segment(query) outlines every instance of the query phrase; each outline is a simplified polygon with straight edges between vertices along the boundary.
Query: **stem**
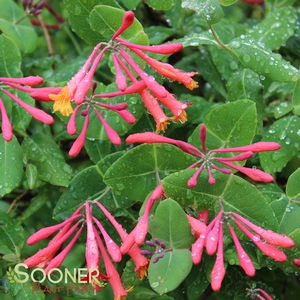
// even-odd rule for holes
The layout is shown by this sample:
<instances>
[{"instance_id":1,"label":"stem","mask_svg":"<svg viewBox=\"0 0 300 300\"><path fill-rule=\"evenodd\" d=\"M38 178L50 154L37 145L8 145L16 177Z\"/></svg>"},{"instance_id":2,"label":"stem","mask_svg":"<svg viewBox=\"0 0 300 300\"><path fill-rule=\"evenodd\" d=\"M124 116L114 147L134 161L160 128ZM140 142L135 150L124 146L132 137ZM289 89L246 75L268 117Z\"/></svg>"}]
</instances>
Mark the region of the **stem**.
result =
<instances>
[{"instance_id":1,"label":"stem","mask_svg":"<svg viewBox=\"0 0 300 300\"><path fill-rule=\"evenodd\" d=\"M40 20L41 25L45 38L47 44L48 52L49 57L53 57L53 49L51 39L47 28L46 27L46 26L42 17L40 13L38 16L37 15L39 22Z\"/></svg>"},{"instance_id":2,"label":"stem","mask_svg":"<svg viewBox=\"0 0 300 300\"><path fill-rule=\"evenodd\" d=\"M20 19L13 24L16 25L18 24L27 17L29 16L27 14L25 15Z\"/></svg>"},{"instance_id":3,"label":"stem","mask_svg":"<svg viewBox=\"0 0 300 300\"><path fill-rule=\"evenodd\" d=\"M219 37L214 29L212 25L210 25L210 28L213 35L216 41L217 41L221 48L225 49L226 50L233 54L235 57L236 55L236 53L221 41Z\"/></svg>"},{"instance_id":4,"label":"stem","mask_svg":"<svg viewBox=\"0 0 300 300\"><path fill-rule=\"evenodd\" d=\"M66 26L62 26L62 27L70 39L79 55L83 54L82 53L82 51L80 46L76 39L70 30L71 29L67 26L69 25L64 25Z\"/></svg>"},{"instance_id":5,"label":"stem","mask_svg":"<svg viewBox=\"0 0 300 300\"><path fill-rule=\"evenodd\" d=\"M17 203L19 201L24 197L22 196L24 196L30 191L28 190L25 191L20 195L14 199L9 208L7 212L7 214L11 214L10 213Z\"/></svg>"}]
</instances>

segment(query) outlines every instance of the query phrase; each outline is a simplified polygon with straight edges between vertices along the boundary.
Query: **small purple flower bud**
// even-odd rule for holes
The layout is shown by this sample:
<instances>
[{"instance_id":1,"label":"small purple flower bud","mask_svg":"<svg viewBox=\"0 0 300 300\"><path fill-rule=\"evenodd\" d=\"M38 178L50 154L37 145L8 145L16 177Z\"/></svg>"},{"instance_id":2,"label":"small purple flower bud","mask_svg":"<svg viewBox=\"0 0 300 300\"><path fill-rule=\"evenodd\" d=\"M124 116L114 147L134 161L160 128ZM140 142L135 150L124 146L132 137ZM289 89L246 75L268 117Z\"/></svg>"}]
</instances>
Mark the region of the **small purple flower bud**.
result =
<instances>
[{"instance_id":1,"label":"small purple flower bud","mask_svg":"<svg viewBox=\"0 0 300 300\"><path fill-rule=\"evenodd\" d=\"M88 110L84 110L80 112L80 115L83 116L87 116L88 112Z\"/></svg>"},{"instance_id":2,"label":"small purple flower bud","mask_svg":"<svg viewBox=\"0 0 300 300\"><path fill-rule=\"evenodd\" d=\"M148 256L155 254L155 252L152 252L148 250L141 250L140 253L141 255Z\"/></svg>"},{"instance_id":3,"label":"small purple flower bud","mask_svg":"<svg viewBox=\"0 0 300 300\"><path fill-rule=\"evenodd\" d=\"M92 88L92 93L91 93L93 97L95 91L97 87L98 82L97 84L96 80L94 83L93 81Z\"/></svg>"},{"instance_id":4,"label":"small purple flower bud","mask_svg":"<svg viewBox=\"0 0 300 300\"><path fill-rule=\"evenodd\" d=\"M145 243L149 246L156 248L156 246L152 241L148 241L148 239Z\"/></svg>"},{"instance_id":5,"label":"small purple flower bud","mask_svg":"<svg viewBox=\"0 0 300 300\"><path fill-rule=\"evenodd\" d=\"M154 263L157 263L159 259L163 258L164 257L164 253L159 253L156 257L152 259L153 264Z\"/></svg>"},{"instance_id":6,"label":"small purple flower bud","mask_svg":"<svg viewBox=\"0 0 300 300\"><path fill-rule=\"evenodd\" d=\"M160 242L161 243L159 239L158 238L154 238L154 242L158 245L160 246Z\"/></svg>"},{"instance_id":7,"label":"small purple flower bud","mask_svg":"<svg viewBox=\"0 0 300 300\"><path fill-rule=\"evenodd\" d=\"M163 242L161 242L160 245L161 248L164 249L166 248L166 244Z\"/></svg>"}]
</instances>

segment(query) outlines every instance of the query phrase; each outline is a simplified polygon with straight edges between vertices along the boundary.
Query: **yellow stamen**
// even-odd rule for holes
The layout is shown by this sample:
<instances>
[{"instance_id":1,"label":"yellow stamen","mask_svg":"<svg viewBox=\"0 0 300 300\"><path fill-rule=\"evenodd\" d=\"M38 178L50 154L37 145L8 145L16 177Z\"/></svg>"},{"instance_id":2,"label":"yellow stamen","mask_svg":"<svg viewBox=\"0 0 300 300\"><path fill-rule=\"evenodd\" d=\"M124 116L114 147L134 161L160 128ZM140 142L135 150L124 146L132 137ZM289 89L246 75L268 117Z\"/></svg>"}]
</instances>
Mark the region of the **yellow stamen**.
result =
<instances>
[{"instance_id":1,"label":"yellow stamen","mask_svg":"<svg viewBox=\"0 0 300 300\"><path fill-rule=\"evenodd\" d=\"M70 99L68 93L68 87L66 86L64 87L63 87L61 91L58 95L54 94L49 94L49 97L50 99L55 101L53 108L54 111L58 111L64 116L68 116L73 113L73 108L72 108Z\"/></svg>"}]
</instances>

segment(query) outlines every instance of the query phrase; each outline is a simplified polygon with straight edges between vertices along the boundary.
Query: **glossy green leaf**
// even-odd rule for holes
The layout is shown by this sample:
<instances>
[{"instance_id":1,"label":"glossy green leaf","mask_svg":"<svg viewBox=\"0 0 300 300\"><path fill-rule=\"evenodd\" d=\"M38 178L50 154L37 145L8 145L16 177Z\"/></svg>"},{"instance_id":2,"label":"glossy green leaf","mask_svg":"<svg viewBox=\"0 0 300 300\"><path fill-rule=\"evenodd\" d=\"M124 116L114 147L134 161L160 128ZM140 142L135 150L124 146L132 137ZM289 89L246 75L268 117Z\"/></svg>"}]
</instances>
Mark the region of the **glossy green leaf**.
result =
<instances>
[{"instance_id":1,"label":"glossy green leaf","mask_svg":"<svg viewBox=\"0 0 300 300\"><path fill-rule=\"evenodd\" d=\"M8 249L19 257L20 257L20 251L24 243L23 228L19 225L5 212L1 210L0 211L0 246Z\"/></svg>"},{"instance_id":2,"label":"glossy green leaf","mask_svg":"<svg viewBox=\"0 0 300 300\"><path fill-rule=\"evenodd\" d=\"M179 204L175 201L171 199L168 199L161 202L158 206L155 212L151 233L153 238L157 238L161 241L165 242L168 248L178 249L189 248L193 242L194 238L191 233L191 230L189 222L185 213ZM177 225L180 224L180 226Z\"/></svg>"},{"instance_id":3,"label":"glossy green leaf","mask_svg":"<svg viewBox=\"0 0 300 300\"><path fill-rule=\"evenodd\" d=\"M46 294L38 290L32 292L32 288L31 286L32 282L29 281L24 283L10 282L8 281L7 283L10 293L13 298L13 299L40 300L44 300L46 296L45 297Z\"/></svg>"},{"instance_id":4,"label":"glossy green leaf","mask_svg":"<svg viewBox=\"0 0 300 300\"><path fill-rule=\"evenodd\" d=\"M165 1L157 0L147 0L147 5L148 5L152 8L156 10L167 10L171 9L174 4L174 0L163 0Z\"/></svg>"},{"instance_id":5,"label":"glossy green leaf","mask_svg":"<svg viewBox=\"0 0 300 300\"><path fill-rule=\"evenodd\" d=\"M0 176L0 195L1 197L6 194L8 194L14 189L19 186L24 172L23 169L23 154L22 149L19 144L15 136L10 142L6 142L3 138L1 133L0 138L0 171L1 169Z\"/></svg>"},{"instance_id":6,"label":"glossy green leaf","mask_svg":"<svg viewBox=\"0 0 300 300\"><path fill-rule=\"evenodd\" d=\"M190 177L194 174L195 170L186 170L179 173L171 174L162 181L164 191L167 195L175 200L181 205L186 208L191 207L196 211L211 209L216 206L219 198L221 197L225 212L234 211L240 214L256 224L260 224L264 223L266 228L269 228L273 230L278 228L277 220L273 217L273 212L270 208L266 200L258 190L251 184L245 180L235 175L226 175L217 171L213 173L217 183L211 186L208 182L207 171L204 170L199 177L197 186L192 189L188 188L187 183Z\"/></svg>"},{"instance_id":7,"label":"glossy green leaf","mask_svg":"<svg viewBox=\"0 0 300 300\"><path fill-rule=\"evenodd\" d=\"M287 114L293 110L293 106L291 102L289 101L282 101L277 105L275 109L274 116L277 120L278 119Z\"/></svg>"},{"instance_id":8,"label":"glossy green leaf","mask_svg":"<svg viewBox=\"0 0 300 300\"><path fill-rule=\"evenodd\" d=\"M273 53L268 49L264 47L262 43L257 42L251 37L244 35L231 41L228 45L232 53L237 57L244 66L250 69L259 74L269 78L275 81L282 82L295 82L299 80L299 72L295 67L291 65L289 61L282 59L281 55Z\"/></svg>"},{"instance_id":9,"label":"glossy green leaf","mask_svg":"<svg viewBox=\"0 0 300 300\"><path fill-rule=\"evenodd\" d=\"M3 77L21 77L22 73L20 69L21 65L21 56L19 48L16 45L11 39L6 36L7 35L2 34L1 36L0 34L0 76Z\"/></svg>"},{"instance_id":10,"label":"glossy green leaf","mask_svg":"<svg viewBox=\"0 0 300 300\"><path fill-rule=\"evenodd\" d=\"M235 101L241 99L249 99L256 103L257 119L257 133L262 135L263 119L263 115L265 104L263 97L263 86L260 81L259 75L249 69L243 69L243 70L233 73L227 84L228 93L228 97L230 101Z\"/></svg>"},{"instance_id":11,"label":"glossy green leaf","mask_svg":"<svg viewBox=\"0 0 300 300\"><path fill-rule=\"evenodd\" d=\"M291 174L287 182L286 190L286 194L290 199L295 200L300 200L300 184L299 186L300 178L300 169L299 167L296 171Z\"/></svg>"},{"instance_id":12,"label":"glossy green leaf","mask_svg":"<svg viewBox=\"0 0 300 300\"><path fill-rule=\"evenodd\" d=\"M167 21L170 26L172 26L172 28L181 30L183 24L184 18L184 12L181 6L182 1L180 0L174 0L174 4L172 8L169 10L165 12L167 17Z\"/></svg>"},{"instance_id":13,"label":"glossy green leaf","mask_svg":"<svg viewBox=\"0 0 300 300\"><path fill-rule=\"evenodd\" d=\"M218 148L234 147L246 145L250 144L252 141L255 133L256 125L256 112L255 103L249 100L239 100L227 104L221 105L211 110L206 116L204 120L207 130L207 141L206 139L207 150L210 150ZM199 125L190 137L188 141L200 149L202 149L199 135Z\"/></svg>"},{"instance_id":14,"label":"glossy green leaf","mask_svg":"<svg viewBox=\"0 0 300 300\"><path fill-rule=\"evenodd\" d=\"M108 188L103 181L103 176L112 163L122 156L124 152L117 152L107 156L103 159L95 166L89 167L80 172L72 179L68 188L64 192L58 201L54 211L54 216L56 220L60 221L64 220L68 217L83 203L88 199L93 200L97 198L110 211L115 210L118 208L129 208L134 202L119 195L118 191L115 192Z\"/></svg>"},{"instance_id":15,"label":"glossy green leaf","mask_svg":"<svg viewBox=\"0 0 300 300\"><path fill-rule=\"evenodd\" d=\"M297 82L295 86L292 100L292 104L294 109L294 114L299 115L300 115L300 82Z\"/></svg>"},{"instance_id":16,"label":"glossy green leaf","mask_svg":"<svg viewBox=\"0 0 300 300\"><path fill-rule=\"evenodd\" d=\"M289 5L291 5L297 0L266 0L266 3L271 4L276 7L285 7Z\"/></svg>"},{"instance_id":17,"label":"glossy green leaf","mask_svg":"<svg viewBox=\"0 0 300 300\"><path fill-rule=\"evenodd\" d=\"M37 35L32 25L26 16L26 14L14 1L10 0L0 0L0 8L1 6L0 15L0 30L6 35L11 38L18 47L25 52L29 53L33 51L36 47L37 43Z\"/></svg>"},{"instance_id":18,"label":"glossy green leaf","mask_svg":"<svg viewBox=\"0 0 300 300\"><path fill-rule=\"evenodd\" d=\"M235 3L237 0L220 0L219 3L224 6L229 6Z\"/></svg>"},{"instance_id":19,"label":"glossy green leaf","mask_svg":"<svg viewBox=\"0 0 300 300\"><path fill-rule=\"evenodd\" d=\"M22 146L24 153L24 159L26 163L30 163L36 166L38 173L38 179L50 183L54 185L63 186L68 186L70 179L70 175L71 169L66 163L57 144L51 139L46 135L42 133L36 133L29 137L28 137L23 141Z\"/></svg>"},{"instance_id":20,"label":"glossy green leaf","mask_svg":"<svg viewBox=\"0 0 300 300\"><path fill-rule=\"evenodd\" d=\"M199 72L208 82L213 87L225 98L227 98L227 92L225 88L224 83L219 72L218 71L212 60L210 53L206 48L202 48L200 51L199 59L197 61L197 66L199 70Z\"/></svg>"},{"instance_id":21,"label":"glossy green leaf","mask_svg":"<svg viewBox=\"0 0 300 300\"><path fill-rule=\"evenodd\" d=\"M206 19L208 24L211 25L220 22L224 15L224 13L221 6L218 1L219 0L184 0L182 3L182 8L186 8L194 10L198 13L204 15Z\"/></svg>"},{"instance_id":22,"label":"glossy green leaf","mask_svg":"<svg viewBox=\"0 0 300 300\"><path fill-rule=\"evenodd\" d=\"M272 11L268 14L264 20L252 29L249 29L248 34L254 38L258 42L264 43L265 47L272 50L278 49L281 45L285 42L294 34L294 30L296 25L297 17L295 9L291 7L284 7Z\"/></svg>"},{"instance_id":23,"label":"glossy green leaf","mask_svg":"<svg viewBox=\"0 0 300 300\"><path fill-rule=\"evenodd\" d=\"M102 5L98 5L92 10L90 14L89 19L91 26L91 28L102 35L106 41L109 41L112 37L114 33L118 30L122 22L123 18L125 12L123 10L113 7ZM144 45L148 45L148 39L146 35L143 30L143 28L139 21L135 19L132 25L119 36L132 43L140 44Z\"/></svg>"},{"instance_id":24,"label":"glossy green leaf","mask_svg":"<svg viewBox=\"0 0 300 300\"><path fill-rule=\"evenodd\" d=\"M68 17L68 20L74 32L87 43L90 45L95 45L103 40L103 36L98 32L91 30L89 15L95 6L100 4L107 5L120 8L116 1L112 0L91 0L87 1L75 0L64 0L65 5Z\"/></svg>"},{"instance_id":25,"label":"glossy green leaf","mask_svg":"<svg viewBox=\"0 0 300 300\"><path fill-rule=\"evenodd\" d=\"M150 191L154 190L158 183L159 178L161 179L170 173L184 169L195 161L193 157L184 153L179 149L174 146L166 144L145 144L136 147L129 151L109 168L105 174L103 181L115 191L128 198L139 201L143 201ZM134 165L131 161L134 160Z\"/></svg>"},{"instance_id":26,"label":"glossy green leaf","mask_svg":"<svg viewBox=\"0 0 300 300\"><path fill-rule=\"evenodd\" d=\"M260 158L261 165L266 172L270 173L274 173L282 170L297 152L300 148L299 138L300 134L300 120L297 116L293 116L280 119L276 121L270 126L269 130L264 133L262 139L264 141L270 141L279 143L281 147L279 150L267 152L263 152L259 154Z\"/></svg>"},{"instance_id":27,"label":"glossy green leaf","mask_svg":"<svg viewBox=\"0 0 300 300\"><path fill-rule=\"evenodd\" d=\"M145 33L147 34L149 41L150 44L153 45L157 45L162 43L166 40L170 38L171 36L175 35L176 31L175 29L162 26L152 26L145 28Z\"/></svg>"},{"instance_id":28,"label":"glossy green leaf","mask_svg":"<svg viewBox=\"0 0 300 300\"><path fill-rule=\"evenodd\" d=\"M181 42L184 47L191 46L210 45L218 45L212 34L209 32L203 32L201 33L195 33L191 35L189 35L175 41Z\"/></svg>"},{"instance_id":29,"label":"glossy green leaf","mask_svg":"<svg viewBox=\"0 0 300 300\"><path fill-rule=\"evenodd\" d=\"M135 10L138 5L143 1L140 0L122 0L122 2L125 6L127 8L131 10Z\"/></svg>"},{"instance_id":30,"label":"glossy green leaf","mask_svg":"<svg viewBox=\"0 0 300 300\"><path fill-rule=\"evenodd\" d=\"M86 140L84 146L90 158L95 164L105 157L106 155L110 154L111 146L112 145L110 141L87 139Z\"/></svg>"},{"instance_id":31,"label":"glossy green leaf","mask_svg":"<svg viewBox=\"0 0 300 300\"><path fill-rule=\"evenodd\" d=\"M45 204L48 199L49 201L49 194L51 194L51 189L50 185L45 185L39 189L39 193L34 197L32 198L30 203L29 204L29 205L23 213L20 219L21 219L22 222L27 219L29 218Z\"/></svg>"},{"instance_id":32,"label":"glossy green leaf","mask_svg":"<svg viewBox=\"0 0 300 300\"><path fill-rule=\"evenodd\" d=\"M36 182L38 178L38 174L36 166L32 164L28 164L26 167L26 169L25 173L28 185L30 189L33 189L35 186Z\"/></svg>"},{"instance_id":33,"label":"glossy green leaf","mask_svg":"<svg viewBox=\"0 0 300 300\"><path fill-rule=\"evenodd\" d=\"M180 283L184 280L189 273L193 265L191 257L191 252L186 249L175 249L171 252L165 253L163 258L159 259L159 261L155 264L151 262L149 266L148 273L150 285L157 293L161 294L166 293L173 290L178 287ZM157 256L156 253L153 257Z\"/></svg>"}]
</instances>

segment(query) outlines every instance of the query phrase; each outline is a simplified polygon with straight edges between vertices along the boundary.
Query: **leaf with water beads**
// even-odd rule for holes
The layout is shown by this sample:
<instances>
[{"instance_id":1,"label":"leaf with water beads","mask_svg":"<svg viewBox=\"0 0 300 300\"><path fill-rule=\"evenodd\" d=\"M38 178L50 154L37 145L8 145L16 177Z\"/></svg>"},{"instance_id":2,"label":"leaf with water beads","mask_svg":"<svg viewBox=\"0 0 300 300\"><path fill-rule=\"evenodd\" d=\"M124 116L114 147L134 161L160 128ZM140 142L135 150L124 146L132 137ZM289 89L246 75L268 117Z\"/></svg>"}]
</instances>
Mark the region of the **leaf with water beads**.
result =
<instances>
[{"instance_id":1,"label":"leaf with water beads","mask_svg":"<svg viewBox=\"0 0 300 300\"><path fill-rule=\"evenodd\" d=\"M223 11L221 6L217 0L206 0L208 1L202 0L184 0L182 3L182 8L187 8L195 11L200 14L203 14L206 19L207 23L210 25L220 22L224 15Z\"/></svg>"},{"instance_id":2,"label":"leaf with water beads","mask_svg":"<svg viewBox=\"0 0 300 300\"><path fill-rule=\"evenodd\" d=\"M287 61L283 59L280 54L276 54L271 51L265 47L262 43L255 41L252 37L243 35L231 41L228 45L231 51L241 62L244 66L250 69L259 74L269 78L275 81L282 82L297 82L300 78L298 70Z\"/></svg>"},{"instance_id":3,"label":"leaf with water beads","mask_svg":"<svg viewBox=\"0 0 300 300\"><path fill-rule=\"evenodd\" d=\"M292 173L288 180L286 188L286 194L290 199L299 200L300 200L300 188L299 184L300 180L300 168L299 168L294 172Z\"/></svg>"},{"instance_id":4,"label":"leaf with water beads","mask_svg":"<svg viewBox=\"0 0 300 300\"><path fill-rule=\"evenodd\" d=\"M273 50L277 49L285 42L294 34L294 30L296 26L297 17L295 9L291 7L285 7L274 10L267 14L266 18L263 21L253 28L248 30L248 34L252 37L258 42L264 43L265 47Z\"/></svg>"},{"instance_id":5,"label":"leaf with water beads","mask_svg":"<svg viewBox=\"0 0 300 300\"><path fill-rule=\"evenodd\" d=\"M300 148L299 138L300 136L300 121L299 117L295 116L291 116L275 121L271 127L263 134L262 141L267 141L278 142L281 146L281 148L273 152L265 152L259 154L262 168L268 173L274 173L282 170L286 165L290 161Z\"/></svg>"}]
</instances>

